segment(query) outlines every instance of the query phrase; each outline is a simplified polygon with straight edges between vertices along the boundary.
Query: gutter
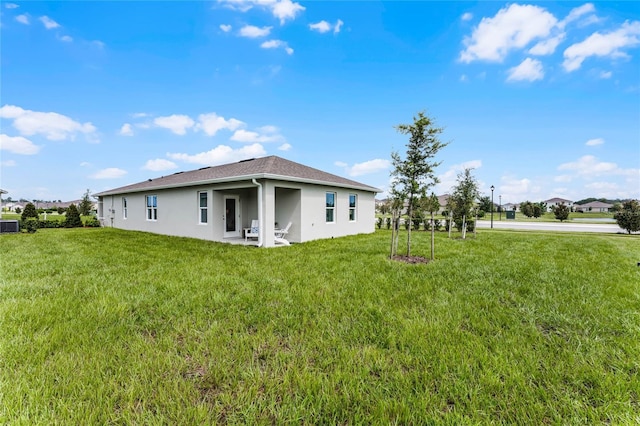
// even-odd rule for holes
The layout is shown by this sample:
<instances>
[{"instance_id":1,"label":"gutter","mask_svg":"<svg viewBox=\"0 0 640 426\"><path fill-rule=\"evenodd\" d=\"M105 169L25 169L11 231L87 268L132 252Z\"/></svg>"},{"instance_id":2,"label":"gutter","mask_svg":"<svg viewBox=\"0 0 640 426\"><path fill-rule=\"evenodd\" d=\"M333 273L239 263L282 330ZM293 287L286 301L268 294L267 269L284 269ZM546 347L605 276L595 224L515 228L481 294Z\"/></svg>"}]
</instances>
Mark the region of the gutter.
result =
<instances>
[{"instance_id":1,"label":"gutter","mask_svg":"<svg viewBox=\"0 0 640 426\"><path fill-rule=\"evenodd\" d=\"M263 215L263 189L262 185L253 178L252 183L258 187L258 219L259 225L258 223L259 228L258 237L258 247L262 247L263 241L264 226Z\"/></svg>"}]
</instances>

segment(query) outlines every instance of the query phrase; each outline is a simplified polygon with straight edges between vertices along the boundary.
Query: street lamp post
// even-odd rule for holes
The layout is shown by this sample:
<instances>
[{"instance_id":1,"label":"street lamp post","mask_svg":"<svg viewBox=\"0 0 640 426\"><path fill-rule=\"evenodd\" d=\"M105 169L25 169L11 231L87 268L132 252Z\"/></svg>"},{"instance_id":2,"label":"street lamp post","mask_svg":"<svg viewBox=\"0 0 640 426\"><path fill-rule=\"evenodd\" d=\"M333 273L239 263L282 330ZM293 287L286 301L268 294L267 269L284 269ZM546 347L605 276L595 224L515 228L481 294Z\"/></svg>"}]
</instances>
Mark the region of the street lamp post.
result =
<instances>
[{"instance_id":1,"label":"street lamp post","mask_svg":"<svg viewBox=\"0 0 640 426\"><path fill-rule=\"evenodd\" d=\"M493 195L495 187L493 185L490 187L491 191L491 229L493 229L493 220L494 204L494 200Z\"/></svg>"},{"instance_id":2,"label":"street lamp post","mask_svg":"<svg viewBox=\"0 0 640 426\"><path fill-rule=\"evenodd\" d=\"M501 199L501 195L499 195L499 219L501 222L502 206Z\"/></svg>"}]
</instances>

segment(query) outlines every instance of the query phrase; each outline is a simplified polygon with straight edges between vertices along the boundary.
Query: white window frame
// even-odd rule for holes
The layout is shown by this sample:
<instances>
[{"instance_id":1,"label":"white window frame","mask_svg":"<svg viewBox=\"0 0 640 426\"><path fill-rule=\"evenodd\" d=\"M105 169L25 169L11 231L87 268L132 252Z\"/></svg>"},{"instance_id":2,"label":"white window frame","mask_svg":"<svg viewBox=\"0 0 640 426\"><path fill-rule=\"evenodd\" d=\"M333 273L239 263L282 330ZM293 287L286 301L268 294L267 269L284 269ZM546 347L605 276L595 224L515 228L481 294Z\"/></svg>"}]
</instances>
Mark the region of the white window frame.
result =
<instances>
[{"instance_id":1,"label":"white window frame","mask_svg":"<svg viewBox=\"0 0 640 426\"><path fill-rule=\"evenodd\" d=\"M125 221L128 217L128 206L127 199L126 197L122 197L122 206L123 218Z\"/></svg>"},{"instance_id":2,"label":"white window frame","mask_svg":"<svg viewBox=\"0 0 640 426\"><path fill-rule=\"evenodd\" d=\"M351 193L350 195L349 193L349 210L348 208L349 220L351 222L356 222L357 220L357 194L355 194ZM351 204L351 200L352 196L354 201L353 206Z\"/></svg>"},{"instance_id":3,"label":"white window frame","mask_svg":"<svg viewBox=\"0 0 640 426\"><path fill-rule=\"evenodd\" d=\"M157 221L157 195L145 195L145 205L146 221ZM152 201L150 206L150 200Z\"/></svg>"},{"instance_id":4,"label":"white window frame","mask_svg":"<svg viewBox=\"0 0 640 426\"><path fill-rule=\"evenodd\" d=\"M208 225L208 202L209 198L208 195L208 191L198 191L198 224L203 225ZM202 195L204 195L205 206L202 206L202 199L203 201ZM204 212L204 222L202 220Z\"/></svg>"},{"instance_id":5,"label":"white window frame","mask_svg":"<svg viewBox=\"0 0 640 426\"><path fill-rule=\"evenodd\" d=\"M325 194L325 215L326 223L335 223L336 221L336 211L337 197L337 193L328 191ZM328 199L329 194L333 194L333 206L329 206ZM330 211L332 212L332 219L330 222L327 218L329 210Z\"/></svg>"}]
</instances>

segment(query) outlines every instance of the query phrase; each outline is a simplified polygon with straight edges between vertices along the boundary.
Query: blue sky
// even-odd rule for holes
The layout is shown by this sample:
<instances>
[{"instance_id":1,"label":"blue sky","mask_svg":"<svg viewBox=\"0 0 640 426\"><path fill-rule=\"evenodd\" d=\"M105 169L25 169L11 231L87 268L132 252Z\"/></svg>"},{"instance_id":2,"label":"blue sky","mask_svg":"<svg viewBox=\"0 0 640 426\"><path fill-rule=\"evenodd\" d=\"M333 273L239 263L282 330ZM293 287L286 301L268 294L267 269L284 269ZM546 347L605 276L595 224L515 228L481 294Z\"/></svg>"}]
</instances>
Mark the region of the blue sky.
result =
<instances>
[{"instance_id":1,"label":"blue sky","mask_svg":"<svg viewBox=\"0 0 640 426\"><path fill-rule=\"evenodd\" d=\"M574 200L589 197L640 198L640 4L632 2L338 2L275 0L229 0L208 2L0 2L1 71L0 78L0 185L12 198L78 200L87 188L96 192L171 173L267 155L276 155L387 190L389 185L390 153L405 149L406 139L393 126L411 122L417 112L423 110L445 128L442 139L451 143L438 154L440 183L434 189L437 194L448 192L463 167L472 167L485 195L494 184L496 202L538 201L557 196Z\"/></svg>"}]
</instances>

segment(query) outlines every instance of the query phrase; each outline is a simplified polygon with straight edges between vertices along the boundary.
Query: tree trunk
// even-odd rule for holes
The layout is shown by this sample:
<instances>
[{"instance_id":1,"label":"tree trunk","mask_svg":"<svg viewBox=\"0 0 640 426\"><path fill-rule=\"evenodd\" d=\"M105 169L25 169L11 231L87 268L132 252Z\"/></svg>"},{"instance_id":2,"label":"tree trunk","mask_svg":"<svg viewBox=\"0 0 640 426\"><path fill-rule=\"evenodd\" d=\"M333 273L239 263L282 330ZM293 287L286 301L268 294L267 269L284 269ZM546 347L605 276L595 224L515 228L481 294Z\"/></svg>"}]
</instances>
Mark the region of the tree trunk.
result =
<instances>
[{"instance_id":1,"label":"tree trunk","mask_svg":"<svg viewBox=\"0 0 640 426\"><path fill-rule=\"evenodd\" d=\"M476 234L478 219L478 215L477 211L476 211L474 227L474 232L473 230L474 238L478 237L477 236L477 232Z\"/></svg>"},{"instance_id":2,"label":"tree trunk","mask_svg":"<svg viewBox=\"0 0 640 426\"><path fill-rule=\"evenodd\" d=\"M408 233L407 238L407 256L411 256L411 229L413 224L412 223L412 213L413 215L412 206L412 197L410 197L409 200L408 211L408 215L409 225L407 229Z\"/></svg>"},{"instance_id":3,"label":"tree trunk","mask_svg":"<svg viewBox=\"0 0 640 426\"><path fill-rule=\"evenodd\" d=\"M434 220L434 212L431 212L431 260L435 260L435 239Z\"/></svg>"},{"instance_id":4,"label":"tree trunk","mask_svg":"<svg viewBox=\"0 0 640 426\"><path fill-rule=\"evenodd\" d=\"M399 232L400 224L399 222L400 218L400 214L398 213L397 212L396 217L394 223L395 230L395 234L394 245L393 250L394 256L397 255L398 246L399 238Z\"/></svg>"},{"instance_id":5,"label":"tree trunk","mask_svg":"<svg viewBox=\"0 0 640 426\"><path fill-rule=\"evenodd\" d=\"M394 248L395 228L395 212L392 211L391 231L391 238L390 255L390 259L393 258L394 254Z\"/></svg>"},{"instance_id":6,"label":"tree trunk","mask_svg":"<svg viewBox=\"0 0 640 426\"><path fill-rule=\"evenodd\" d=\"M452 218L452 217L450 214L448 217L448 225L449 223L448 230L448 237L450 240L451 236Z\"/></svg>"}]
</instances>

